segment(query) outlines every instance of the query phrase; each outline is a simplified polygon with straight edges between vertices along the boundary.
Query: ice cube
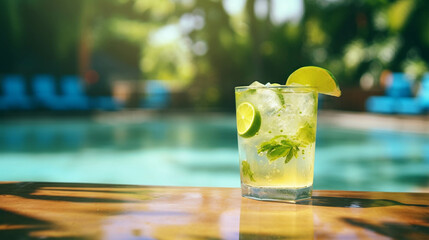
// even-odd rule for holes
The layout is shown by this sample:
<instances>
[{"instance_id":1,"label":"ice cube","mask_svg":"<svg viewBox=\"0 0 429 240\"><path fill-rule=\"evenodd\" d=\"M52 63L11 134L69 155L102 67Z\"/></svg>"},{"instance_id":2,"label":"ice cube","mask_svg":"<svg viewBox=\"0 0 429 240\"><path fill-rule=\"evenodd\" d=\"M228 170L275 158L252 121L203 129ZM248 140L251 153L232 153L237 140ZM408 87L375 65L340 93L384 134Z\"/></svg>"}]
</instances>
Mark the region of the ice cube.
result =
<instances>
[{"instance_id":1,"label":"ice cube","mask_svg":"<svg viewBox=\"0 0 429 240\"><path fill-rule=\"evenodd\" d=\"M257 81L254 81L253 83L248 86L251 87L263 87L266 86L261 83Z\"/></svg>"},{"instance_id":2,"label":"ice cube","mask_svg":"<svg viewBox=\"0 0 429 240\"><path fill-rule=\"evenodd\" d=\"M247 100L253 103L259 110L263 115L273 115L281 109L283 104L282 99L281 93L275 89L266 88L273 85L269 83L265 85L255 80L249 87L259 87L254 94L249 95Z\"/></svg>"},{"instance_id":3,"label":"ice cube","mask_svg":"<svg viewBox=\"0 0 429 240\"><path fill-rule=\"evenodd\" d=\"M272 115L274 114L282 108L282 102L280 97L280 93L278 92L274 89L258 89L256 95L258 99L254 102L256 103L258 108L261 112L263 114Z\"/></svg>"},{"instance_id":4,"label":"ice cube","mask_svg":"<svg viewBox=\"0 0 429 240\"><path fill-rule=\"evenodd\" d=\"M269 82L264 86L268 87L281 86L280 84L276 83L271 83Z\"/></svg>"},{"instance_id":5,"label":"ice cube","mask_svg":"<svg viewBox=\"0 0 429 240\"><path fill-rule=\"evenodd\" d=\"M290 106L290 110L289 114L298 114L302 116L312 116L314 115L316 100L314 93L310 92L304 93L306 92L298 93L300 92L296 93L290 94L285 94L284 97L285 105L286 105Z\"/></svg>"},{"instance_id":6,"label":"ice cube","mask_svg":"<svg viewBox=\"0 0 429 240\"><path fill-rule=\"evenodd\" d=\"M316 103L316 98L314 93L303 93L298 97L297 98L297 105L299 109L300 114L304 116L313 116L315 113L315 108L317 108Z\"/></svg>"}]
</instances>

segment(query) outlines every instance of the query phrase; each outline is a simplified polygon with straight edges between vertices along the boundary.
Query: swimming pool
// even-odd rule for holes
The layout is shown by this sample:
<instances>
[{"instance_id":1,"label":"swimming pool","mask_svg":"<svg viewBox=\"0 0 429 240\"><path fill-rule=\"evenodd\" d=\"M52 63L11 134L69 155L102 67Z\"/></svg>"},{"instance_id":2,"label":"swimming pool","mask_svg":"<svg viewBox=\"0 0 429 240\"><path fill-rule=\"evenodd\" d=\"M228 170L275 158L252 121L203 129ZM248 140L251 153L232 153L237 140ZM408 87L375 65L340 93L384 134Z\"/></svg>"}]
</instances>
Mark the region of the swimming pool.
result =
<instances>
[{"instance_id":1,"label":"swimming pool","mask_svg":"<svg viewBox=\"0 0 429 240\"><path fill-rule=\"evenodd\" d=\"M133 121L83 118L62 120L19 120L2 121L0 127L0 181L31 181L76 182L157 185L239 187L239 172L235 120L233 116L218 115L196 116L160 115ZM314 189L381 191L418 191L429 186L429 135L386 131L365 131L319 125L317 135Z\"/></svg>"}]
</instances>

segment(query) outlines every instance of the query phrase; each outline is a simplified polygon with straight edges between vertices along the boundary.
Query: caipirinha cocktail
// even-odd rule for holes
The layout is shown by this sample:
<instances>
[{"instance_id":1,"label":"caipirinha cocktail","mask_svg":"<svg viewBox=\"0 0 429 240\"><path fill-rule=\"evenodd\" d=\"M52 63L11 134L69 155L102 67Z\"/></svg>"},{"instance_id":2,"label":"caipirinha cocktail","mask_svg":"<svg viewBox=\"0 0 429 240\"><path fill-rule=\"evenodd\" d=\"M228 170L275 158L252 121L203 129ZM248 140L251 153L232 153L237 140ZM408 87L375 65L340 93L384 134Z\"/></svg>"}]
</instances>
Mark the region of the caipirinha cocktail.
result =
<instances>
[{"instance_id":1,"label":"caipirinha cocktail","mask_svg":"<svg viewBox=\"0 0 429 240\"><path fill-rule=\"evenodd\" d=\"M264 85L256 81L248 87L237 87L235 91L236 98L238 142L239 148L240 170L243 196L259 199L293 201L311 197L313 181L315 145L317 120L318 92L336 95L340 94L338 87L334 84L335 89L329 88L320 88L317 81L312 80L312 76L306 79L313 85L306 85L302 78L309 73L319 72L321 68L311 67L295 71L291 76L299 76L298 80L289 78L287 86L275 84ZM331 74L327 72L329 77L333 79Z\"/></svg>"}]
</instances>

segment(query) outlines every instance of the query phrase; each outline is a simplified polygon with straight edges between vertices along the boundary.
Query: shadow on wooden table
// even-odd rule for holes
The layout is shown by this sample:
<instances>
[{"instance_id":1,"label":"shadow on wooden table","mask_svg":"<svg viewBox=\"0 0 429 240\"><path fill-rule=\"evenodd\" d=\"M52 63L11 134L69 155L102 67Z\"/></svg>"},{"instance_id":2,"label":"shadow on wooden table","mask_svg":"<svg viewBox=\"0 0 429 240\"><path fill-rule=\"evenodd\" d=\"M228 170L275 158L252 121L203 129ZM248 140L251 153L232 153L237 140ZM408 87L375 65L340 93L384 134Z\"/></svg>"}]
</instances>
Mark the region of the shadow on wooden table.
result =
<instances>
[{"instance_id":1,"label":"shadow on wooden table","mask_svg":"<svg viewBox=\"0 0 429 240\"><path fill-rule=\"evenodd\" d=\"M392 200L380 199L368 199L358 198L336 197L314 196L309 200L305 200L297 202L297 204L304 205L322 206L329 207L357 208L363 208L382 207L393 206L397 205L404 206L425 207L429 207L429 205L410 204L406 204L396 201Z\"/></svg>"},{"instance_id":2,"label":"shadow on wooden table","mask_svg":"<svg viewBox=\"0 0 429 240\"><path fill-rule=\"evenodd\" d=\"M111 203L138 202L128 200L100 197L96 197L92 194L90 197L76 196L66 196L56 195L56 193L67 192L88 192L95 193L122 194L135 193L135 191L121 191L109 190L113 188L120 188L124 186L104 184L86 184L83 186L82 184L66 183L27 183L4 183L0 184L0 196L16 196L33 200L62 201L80 203ZM0 239L40 239L40 237L31 237L32 232L54 229L58 227L53 223L0 208ZM75 236L73 237L49 237L49 239L59 239L63 240L72 239L87 239ZM7 227L5 228L1 228L2 225ZM47 194L43 191L49 191ZM110 188L108 190L102 188Z\"/></svg>"},{"instance_id":3,"label":"shadow on wooden table","mask_svg":"<svg viewBox=\"0 0 429 240\"><path fill-rule=\"evenodd\" d=\"M49 228L48 222L41 220L33 218L28 217L4 210L0 209L0 225L6 225L8 226L13 225L20 226L14 229L0 229L0 239L28 239L28 234L33 231L42 230Z\"/></svg>"},{"instance_id":4,"label":"shadow on wooden table","mask_svg":"<svg viewBox=\"0 0 429 240\"><path fill-rule=\"evenodd\" d=\"M293 237L285 235L267 234L244 233L240 232L238 236L237 235L238 239L249 240L257 240L261 239L266 240L270 240L289 239L304 239L306 238ZM210 236L192 235L185 235L184 238L187 239L209 240L216 240L229 239L227 238L218 238ZM237 239L236 237L232 239Z\"/></svg>"},{"instance_id":5,"label":"shadow on wooden table","mask_svg":"<svg viewBox=\"0 0 429 240\"><path fill-rule=\"evenodd\" d=\"M13 195L21 197L28 199L43 200L58 201L77 202L84 203L123 203L125 202L130 203L139 202L129 200L109 198L94 197L62 196L35 194L38 190L41 190L45 187L49 187L49 191L68 192L82 192L118 194L137 193L134 191L119 191L100 189L92 189L95 188L122 188L127 187L123 185L97 184L89 184L85 183L85 185L72 183L29 183L23 182L21 183L4 183L0 184L0 195Z\"/></svg>"},{"instance_id":6,"label":"shadow on wooden table","mask_svg":"<svg viewBox=\"0 0 429 240\"><path fill-rule=\"evenodd\" d=\"M409 225L392 222L371 223L360 219L348 218L343 218L342 220L347 223L351 225L367 229L390 238L395 239L429 239L429 227L421 225L415 224L411 224Z\"/></svg>"},{"instance_id":7,"label":"shadow on wooden table","mask_svg":"<svg viewBox=\"0 0 429 240\"><path fill-rule=\"evenodd\" d=\"M0 239L40 239L40 237L33 237L29 234L34 231L38 231L50 229L55 228L55 224L50 223L46 221L22 215L1 209L0 210L0 226L13 226L8 229L0 229ZM62 240L75 239L79 239L75 237L72 238L68 237L59 237L51 238L48 239L57 239ZM80 238L81 239L85 238Z\"/></svg>"}]
</instances>

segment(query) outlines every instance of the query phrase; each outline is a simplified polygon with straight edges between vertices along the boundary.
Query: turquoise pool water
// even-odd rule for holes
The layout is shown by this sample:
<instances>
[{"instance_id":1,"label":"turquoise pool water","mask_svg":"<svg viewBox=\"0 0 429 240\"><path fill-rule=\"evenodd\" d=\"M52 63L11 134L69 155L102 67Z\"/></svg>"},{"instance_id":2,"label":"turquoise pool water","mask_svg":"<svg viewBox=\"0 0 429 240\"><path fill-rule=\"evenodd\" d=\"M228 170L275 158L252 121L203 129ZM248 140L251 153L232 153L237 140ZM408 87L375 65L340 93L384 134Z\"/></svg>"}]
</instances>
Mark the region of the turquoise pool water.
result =
<instances>
[{"instance_id":1,"label":"turquoise pool water","mask_svg":"<svg viewBox=\"0 0 429 240\"><path fill-rule=\"evenodd\" d=\"M122 121L79 119L69 120L40 120L2 121L0 127L0 181L39 181L62 182L82 182L155 185L240 187L237 146L234 117L213 115L204 117L162 116L136 121ZM429 136L416 134L387 131L362 131L319 125L317 135L314 189L385 191L418 191L429 186Z\"/></svg>"}]
</instances>

